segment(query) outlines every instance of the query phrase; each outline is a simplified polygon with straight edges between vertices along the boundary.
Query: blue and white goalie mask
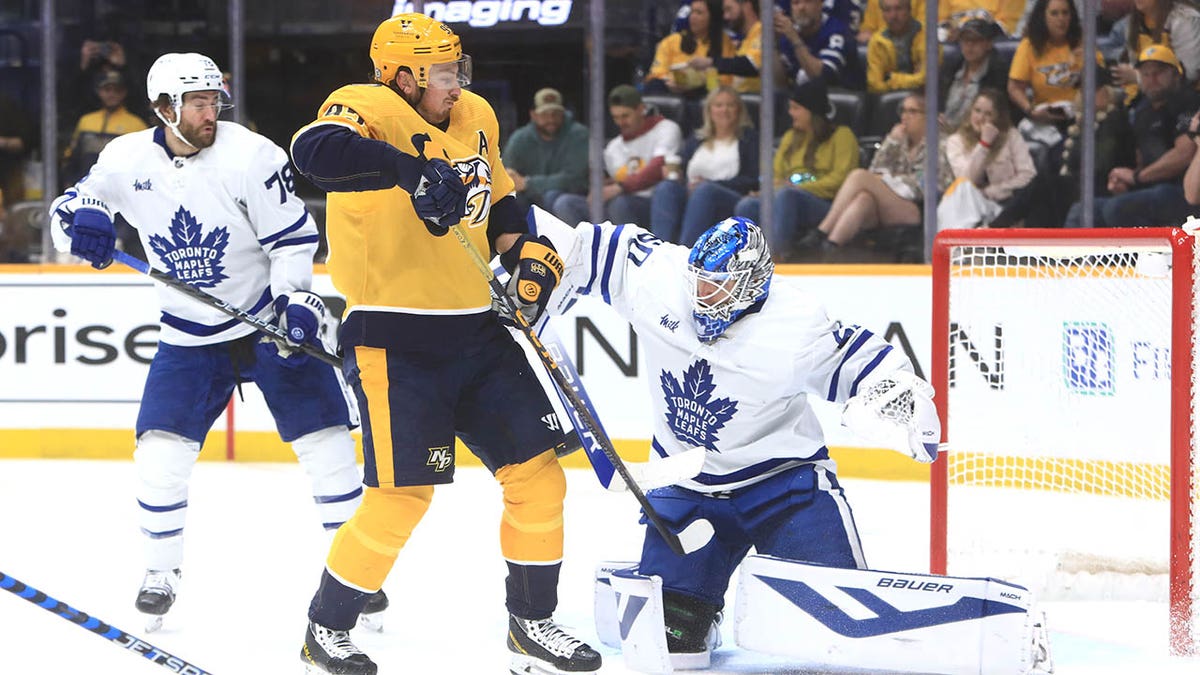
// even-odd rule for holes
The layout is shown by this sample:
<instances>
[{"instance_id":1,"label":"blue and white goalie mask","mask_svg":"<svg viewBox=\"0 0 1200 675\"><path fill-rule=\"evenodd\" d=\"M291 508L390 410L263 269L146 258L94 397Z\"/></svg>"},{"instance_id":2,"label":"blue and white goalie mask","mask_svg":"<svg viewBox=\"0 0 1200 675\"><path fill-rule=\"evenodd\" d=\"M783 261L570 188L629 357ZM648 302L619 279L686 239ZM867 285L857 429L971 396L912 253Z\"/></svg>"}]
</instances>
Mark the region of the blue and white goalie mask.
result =
<instances>
[{"instance_id":1,"label":"blue and white goalie mask","mask_svg":"<svg viewBox=\"0 0 1200 675\"><path fill-rule=\"evenodd\" d=\"M732 217L718 223L703 233L691 249L685 274L692 295L693 315L700 341L709 342L721 336L744 312L767 297L774 269L764 234L758 226L746 218Z\"/></svg>"}]
</instances>

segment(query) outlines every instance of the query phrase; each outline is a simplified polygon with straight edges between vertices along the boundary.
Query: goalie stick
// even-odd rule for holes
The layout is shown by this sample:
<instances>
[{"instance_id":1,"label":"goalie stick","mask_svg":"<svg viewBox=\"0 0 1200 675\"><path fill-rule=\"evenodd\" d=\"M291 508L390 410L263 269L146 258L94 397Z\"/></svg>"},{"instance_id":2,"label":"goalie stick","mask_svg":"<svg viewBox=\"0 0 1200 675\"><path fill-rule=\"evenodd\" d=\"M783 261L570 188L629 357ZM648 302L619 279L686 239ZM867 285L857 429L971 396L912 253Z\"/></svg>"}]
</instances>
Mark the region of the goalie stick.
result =
<instances>
[{"instance_id":1,"label":"goalie stick","mask_svg":"<svg viewBox=\"0 0 1200 675\"><path fill-rule=\"evenodd\" d=\"M678 534L673 533L650 503L617 453L606 433L600 426L594 415L583 403L577 391L577 386L568 381L558 364L521 313L493 272L488 262L470 240L462 222L457 222L449 228L487 281L493 295L513 320L532 346L561 392L566 396L587 430L598 442L603 453L611 463L641 507L648 521L676 554L683 555L698 550L708 543L713 533L711 524L704 520L696 520ZM423 178L417 192L422 193L427 181Z\"/></svg>"},{"instance_id":2,"label":"goalie stick","mask_svg":"<svg viewBox=\"0 0 1200 675\"><path fill-rule=\"evenodd\" d=\"M308 343L295 347L287 343L287 336L278 326L247 312L196 287L152 267L146 262L117 249L114 253L115 260L200 302L216 309L250 326L274 339L284 349L298 351L318 359L341 371L343 360L339 357L328 353L324 349Z\"/></svg>"},{"instance_id":3,"label":"goalie stick","mask_svg":"<svg viewBox=\"0 0 1200 675\"><path fill-rule=\"evenodd\" d=\"M648 462L625 463L636 484L644 491L675 484L696 476L702 469L705 458L705 448L695 447L687 451ZM555 391L572 422L573 428L597 478L603 487L614 492L627 491L624 481L613 481L616 469L604 453L600 442L588 429L587 425L556 382ZM598 416L576 368L552 326L547 312L537 323L535 330L544 346L557 363L563 375L579 396L580 401L603 432L607 434ZM491 262L492 272L503 286L509 276L496 259Z\"/></svg>"},{"instance_id":4,"label":"goalie stick","mask_svg":"<svg viewBox=\"0 0 1200 675\"><path fill-rule=\"evenodd\" d=\"M127 650L151 662L183 675L213 675L208 671L203 669L142 640L118 628L111 626L52 597L0 571L0 587L26 600Z\"/></svg>"}]
</instances>

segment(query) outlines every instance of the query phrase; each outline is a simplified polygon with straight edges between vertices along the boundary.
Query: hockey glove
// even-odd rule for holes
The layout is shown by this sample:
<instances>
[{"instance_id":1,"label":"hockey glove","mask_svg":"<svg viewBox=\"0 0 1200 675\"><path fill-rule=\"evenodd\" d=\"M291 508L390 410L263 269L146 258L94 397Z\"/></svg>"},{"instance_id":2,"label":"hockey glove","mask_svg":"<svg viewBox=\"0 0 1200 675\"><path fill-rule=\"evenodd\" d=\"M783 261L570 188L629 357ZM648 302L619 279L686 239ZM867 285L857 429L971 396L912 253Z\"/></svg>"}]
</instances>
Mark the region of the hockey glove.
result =
<instances>
[{"instance_id":1,"label":"hockey glove","mask_svg":"<svg viewBox=\"0 0 1200 675\"><path fill-rule=\"evenodd\" d=\"M292 346L298 346L304 343L318 343L320 334L323 327L326 314L325 305L319 295L306 291L294 291L289 294L283 295L275 299L274 308L279 320L280 327L287 335L287 343Z\"/></svg>"},{"instance_id":2,"label":"hockey glove","mask_svg":"<svg viewBox=\"0 0 1200 675\"><path fill-rule=\"evenodd\" d=\"M443 236L449 231L449 227L455 224L465 216L466 206L467 188L459 174L445 161L435 157L425 164L417 190L412 196L412 201L415 212L425 223L428 230L435 236Z\"/></svg>"},{"instance_id":3,"label":"hockey glove","mask_svg":"<svg viewBox=\"0 0 1200 675\"><path fill-rule=\"evenodd\" d=\"M843 412L843 424L860 436L905 454L922 463L931 463L936 459L941 435L940 421L932 399L934 391L929 384L908 371L899 370L866 379L858 386L859 393L848 401Z\"/></svg>"},{"instance_id":4,"label":"hockey glove","mask_svg":"<svg viewBox=\"0 0 1200 675\"><path fill-rule=\"evenodd\" d=\"M562 277L564 266L551 241L543 236L536 237L526 234L521 236L511 248L500 256L500 262L511 275L506 291L528 323L533 325L545 310L552 292Z\"/></svg>"},{"instance_id":5,"label":"hockey glove","mask_svg":"<svg viewBox=\"0 0 1200 675\"><path fill-rule=\"evenodd\" d=\"M106 207L96 199L84 199L84 206L78 208L74 211L71 229L71 253L89 262L97 269L104 269L112 263L115 250L116 237L111 215Z\"/></svg>"}]
</instances>

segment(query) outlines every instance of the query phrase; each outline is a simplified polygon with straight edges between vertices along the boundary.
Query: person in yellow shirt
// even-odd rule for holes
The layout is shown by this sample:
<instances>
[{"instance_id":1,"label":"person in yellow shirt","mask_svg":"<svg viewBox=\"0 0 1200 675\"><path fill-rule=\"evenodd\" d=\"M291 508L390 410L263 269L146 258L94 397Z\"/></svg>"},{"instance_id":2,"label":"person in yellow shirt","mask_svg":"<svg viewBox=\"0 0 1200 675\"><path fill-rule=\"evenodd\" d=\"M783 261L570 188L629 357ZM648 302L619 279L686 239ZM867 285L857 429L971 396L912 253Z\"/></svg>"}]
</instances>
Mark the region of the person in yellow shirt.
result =
<instances>
[{"instance_id":1,"label":"person in yellow shirt","mask_svg":"<svg viewBox=\"0 0 1200 675\"><path fill-rule=\"evenodd\" d=\"M693 70L704 71L711 67L715 68L718 74L733 76L733 88L740 93L758 93L761 89L760 73L762 68L761 22L758 13L758 0L723 0L723 17L726 26L736 33L743 36L736 49L734 56L727 58L714 58L706 56L695 56L688 62Z\"/></svg>"},{"instance_id":2,"label":"person in yellow shirt","mask_svg":"<svg viewBox=\"0 0 1200 675\"><path fill-rule=\"evenodd\" d=\"M938 0L938 12L940 25L945 26L949 29L948 41L957 40L957 28L970 18L982 18L985 13L1002 27L1006 35L1014 35L1025 9L1026 0Z\"/></svg>"},{"instance_id":3,"label":"person in yellow shirt","mask_svg":"<svg viewBox=\"0 0 1200 675\"><path fill-rule=\"evenodd\" d=\"M711 58L732 58L735 53L733 42L724 30L721 1L717 0L694 0L690 4L686 27L663 38L657 45L654 60L645 78L644 94L666 93L702 96L719 84L730 84L732 76L708 77L709 71L693 69L688 62L695 56L707 56Z\"/></svg>"},{"instance_id":4,"label":"person in yellow shirt","mask_svg":"<svg viewBox=\"0 0 1200 675\"><path fill-rule=\"evenodd\" d=\"M799 238L819 225L829 211L834 197L847 177L859 164L858 142L852 131L844 125L836 125L831 118L832 110L824 78L817 78L791 88L788 110L793 126L783 134L774 158L775 192L773 204L773 223L767 229L769 247L776 262L786 261ZM759 223L760 200L756 193L738 201L733 214Z\"/></svg>"},{"instance_id":5,"label":"person in yellow shirt","mask_svg":"<svg viewBox=\"0 0 1200 675\"><path fill-rule=\"evenodd\" d=\"M101 151L113 139L124 134L148 128L146 122L129 111L125 106L128 89L122 74L114 69L101 72L95 83L95 88L102 105L100 109L83 115L77 122L71 141L64 154L61 179L64 185L74 185L85 175L95 163Z\"/></svg>"},{"instance_id":6,"label":"person in yellow shirt","mask_svg":"<svg viewBox=\"0 0 1200 675\"><path fill-rule=\"evenodd\" d=\"M869 39L867 55L867 88L870 93L909 90L923 86L925 79L925 33L920 20L912 15L911 0L878 0L886 23L885 29L877 32Z\"/></svg>"},{"instance_id":7,"label":"person in yellow shirt","mask_svg":"<svg viewBox=\"0 0 1200 675\"><path fill-rule=\"evenodd\" d=\"M515 280L509 285L523 314L536 321L564 268L549 239L531 236L514 198L514 185L500 160L498 119L488 102L468 90L472 64L457 35L446 25L422 14L403 13L381 22L370 48L375 83L341 86L320 105L317 119L297 132L291 146L294 165L317 186L327 191L328 272L348 303L339 338L346 378L356 395L362 416L365 489L360 506L336 534L308 614L309 620L301 656L310 672L375 675L378 666L351 642L349 632L371 593L378 590L432 500L435 486L454 481L456 435L497 478L503 497L499 547L510 571L505 585L512 672L592 672L601 668L601 655L553 622L563 547L563 504L567 482L554 450L563 441L553 409L523 353L492 308L489 285L457 238L461 230L486 257L495 250Z\"/></svg>"},{"instance_id":8,"label":"person in yellow shirt","mask_svg":"<svg viewBox=\"0 0 1200 675\"><path fill-rule=\"evenodd\" d=\"M857 34L857 40L859 44L867 44L872 36L885 28L886 24L883 14L881 0L865 0L863 16ZM911 0L911 7L910 14L917 20L924 23L926 14L926 0Z\"/></svg>"},{"instance_id":9,"label":"person in yellow shirt","mask_svg":"<svg viewBox=\"0 0 1200 675\"><path fill-rule=\"evenodd\" d=\"M1072 118L1082 79L1083 62L1081 22L1075 4L1070 0L1037 0L1031 12L1027 35L1018 45L1009 72L1008 93L1014 107L1036 124L1049 125L1066 125ZM1101 67L1097 72L1098 86L1096 104L1099 110L1106 107L1109 101L1107 88L1103 86L1106 75ZM1094 55L1098 64L1103 66L1103 57L1098 50Z\"/></svg>"}]
</instances>

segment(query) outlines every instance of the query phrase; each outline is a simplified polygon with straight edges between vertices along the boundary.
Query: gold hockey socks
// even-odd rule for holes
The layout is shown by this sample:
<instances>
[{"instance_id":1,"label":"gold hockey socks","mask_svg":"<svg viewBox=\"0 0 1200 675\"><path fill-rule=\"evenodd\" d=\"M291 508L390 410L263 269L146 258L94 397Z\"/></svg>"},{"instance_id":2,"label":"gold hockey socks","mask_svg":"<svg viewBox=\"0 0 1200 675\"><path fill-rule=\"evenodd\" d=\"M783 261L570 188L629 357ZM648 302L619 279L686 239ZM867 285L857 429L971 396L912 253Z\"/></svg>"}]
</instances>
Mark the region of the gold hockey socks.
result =
<instances>
[{"instance_id":1,"label":"gold hockey socks","mask_svg":"<svg viewBox=\"0 0 1200 675\"><path fill-rule=\"evenodd\" d=\"M429 507L433 494L432 485L394 488L365 488L362 502L352 518L336 532L327 561L327 566L331 573L347 584L367 592L373 592L380 589L398 554Z\"/></svg>"}]
</instances>

